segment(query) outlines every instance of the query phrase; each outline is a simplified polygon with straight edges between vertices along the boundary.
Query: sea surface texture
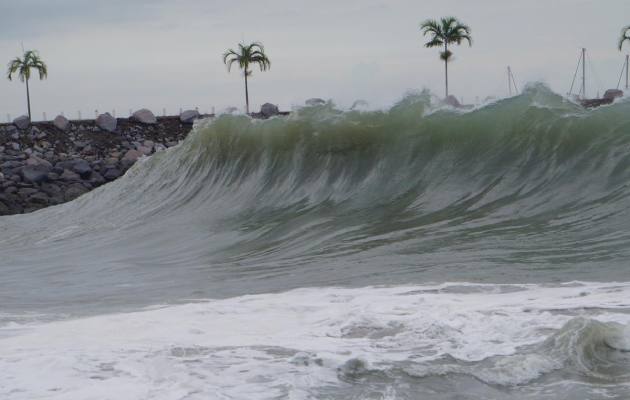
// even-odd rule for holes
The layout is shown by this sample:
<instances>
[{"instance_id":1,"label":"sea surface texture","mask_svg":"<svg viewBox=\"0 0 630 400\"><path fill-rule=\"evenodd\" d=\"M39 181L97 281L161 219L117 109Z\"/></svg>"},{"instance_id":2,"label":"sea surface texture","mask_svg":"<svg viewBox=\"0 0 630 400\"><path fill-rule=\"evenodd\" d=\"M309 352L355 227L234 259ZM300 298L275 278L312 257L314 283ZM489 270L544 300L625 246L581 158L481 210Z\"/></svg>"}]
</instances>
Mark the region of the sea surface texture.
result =
<instances>
[{"instance_id":1,"label":"sea surface texture","mask_svg":"<svg viewBox=\"0 0 630 400\"><path fill-rule=\"evenodd\" d=\"M198 123L185 142L137 163L121 178L71 202L26 215L0 217L0 398L8 400L76 400L467 399L630 399L630 101L586 111L539 85L531 85L523 94L465 112L436 107L427 93L411 94L386 111L340 111L330 104L301 108L290 116L262 121L229 114Z\"/></svg>"}]
</instances>

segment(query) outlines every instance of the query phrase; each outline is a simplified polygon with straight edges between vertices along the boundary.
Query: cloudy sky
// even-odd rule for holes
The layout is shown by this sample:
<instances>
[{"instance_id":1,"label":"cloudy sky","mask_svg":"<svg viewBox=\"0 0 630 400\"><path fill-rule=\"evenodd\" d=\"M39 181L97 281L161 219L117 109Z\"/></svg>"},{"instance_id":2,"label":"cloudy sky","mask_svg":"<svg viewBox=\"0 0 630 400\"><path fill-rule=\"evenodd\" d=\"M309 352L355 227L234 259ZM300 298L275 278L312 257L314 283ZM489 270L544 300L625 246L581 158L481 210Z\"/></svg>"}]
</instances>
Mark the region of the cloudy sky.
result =
<instances>
[{"instance_id":1,"label":"cloudy sky","mask_svg":"<svg viewBox=\"0 0 630 400\"><path fill-rule=\"evenodd\" d=\"M615 47L622 26L630 24L630 0L220 0L0 0L0 60L3 64L20 54L21 41L27 49L37 49L49 67L49 79L31 85L34 118L39 120L45 111L49 117L63 111L74 118L80 109L83 116L115 109L119 116L126 116L128 110L146 107L161 115L163 107L171 114L197 105L202 112L232 106L243 107L243 81L238 71L227 72L220 55L241 41L262 41L273 64L270 72L255 72L250 84L250 97L254 108L268 101L287 109L312 97L332 98L344 107L361 98L375 107L388 106L409 90L427 88L438 94L443 93L443 68L436 49L424 49L419 22L452 14L471 26L475 45L454 48L455 58L450 67L451 92L469 102L490 95L507 95L506 65L512 65L519 86L528 81L543 81L560 94L568 91L581 47L589 48L589 96L617 85L624 57ZM25 85L0 78L0 121L25 112Z\"/></svg>"}]
</instances>

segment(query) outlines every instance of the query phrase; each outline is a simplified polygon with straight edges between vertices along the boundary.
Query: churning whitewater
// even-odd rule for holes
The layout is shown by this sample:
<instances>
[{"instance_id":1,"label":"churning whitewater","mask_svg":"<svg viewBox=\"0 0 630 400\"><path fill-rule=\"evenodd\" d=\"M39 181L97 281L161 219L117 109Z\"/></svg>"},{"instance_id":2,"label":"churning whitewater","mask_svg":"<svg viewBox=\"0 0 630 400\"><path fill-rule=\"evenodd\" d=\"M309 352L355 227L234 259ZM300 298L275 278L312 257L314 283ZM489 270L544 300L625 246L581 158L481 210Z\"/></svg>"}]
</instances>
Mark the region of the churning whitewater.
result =
<instances>
[{"instance_id":1,"label":"churning whitewater","mask_svg":"<svg viewBox=\"0 0 630 400\"><path fill-rule=\"evenodd\" d=\"M0 217L0 397L11 400L42 399L588 399L630 398L630 101L587 111L537 84L521 94L465 113L435 106L428 93L410 94L387 111L343 111L330 104L301 108L288 117L262 121L229 114L198 123L184 143L136 163L125 176L72 202L26 215Z\"/></svg>"}]
</instances>

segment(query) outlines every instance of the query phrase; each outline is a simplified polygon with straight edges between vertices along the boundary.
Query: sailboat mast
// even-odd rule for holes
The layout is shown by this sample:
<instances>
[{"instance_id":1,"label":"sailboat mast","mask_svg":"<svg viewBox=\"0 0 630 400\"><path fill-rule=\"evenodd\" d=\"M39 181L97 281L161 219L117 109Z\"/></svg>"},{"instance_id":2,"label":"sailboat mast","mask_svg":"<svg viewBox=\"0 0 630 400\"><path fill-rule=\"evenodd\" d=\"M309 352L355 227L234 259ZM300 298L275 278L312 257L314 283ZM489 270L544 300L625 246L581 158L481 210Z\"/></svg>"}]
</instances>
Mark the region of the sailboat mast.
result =
<instances>
[{"instance_id":1,"label":"sailboat mast","mask_svg":"<svg viewBox=\"0 0 630 400\"><path fill-rule=\"evenodd\" d=\"M625 87L627 91L629 88L629 73L628 68L629 70L629 61L630 55L626 55L626 83Z\"/></svg>"},{"instance_id":2,"label":"sailboat mast","mask_svg":"<svg viewBox=\"0 0 630 400\"><path fill-rule=\"evenodd\" d=\"M586 54L586 49L582 47L582 98L585 99L586 97L586 58L585 60Z\"/></svg>"},{"instance_id":3,"label":"sailboat mast","mask_svg":"<svg viewBox=\"0 0 630 400\"><path fill-rule=\"evenodd\" d=\"M510 66L507 66L508 82L508 86L509 96L512 96L512 92L511 77L511 71Z\"/></svg>"}]
</instances>

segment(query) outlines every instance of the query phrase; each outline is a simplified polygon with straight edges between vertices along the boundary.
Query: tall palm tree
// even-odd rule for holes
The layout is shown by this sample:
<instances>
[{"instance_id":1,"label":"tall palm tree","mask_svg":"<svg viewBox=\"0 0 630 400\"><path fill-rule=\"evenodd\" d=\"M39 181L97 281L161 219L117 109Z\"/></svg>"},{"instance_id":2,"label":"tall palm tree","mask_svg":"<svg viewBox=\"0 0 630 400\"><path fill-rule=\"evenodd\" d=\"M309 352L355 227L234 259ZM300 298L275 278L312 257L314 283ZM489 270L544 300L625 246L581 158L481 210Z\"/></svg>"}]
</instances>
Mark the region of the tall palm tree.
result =
<instances>
[{"instance_id":1,"label":"tall palm tree","mask_svg":"<svg viewBox=\"0 0 630 400\"><path fill-rule=\"evenodd\" d=\"M264 52L264 48L262 44L258 42L253 42L252 44L246 45L242 43L237 46L239 46L238 51L230 49L223 54L223 60L229 72L233 63L238 63L239 68L243 70L245 82L246 112L249 114L248 78L253 72L249 69L250 65L258 64L261 71L265 71L270 68L270 61Z\"/></svg>"},{"instance_id":2,"label":"tall palm tree","mask_svg":"<svg viewBox=\"0 0 630 400\"><path fill-rule=\"evenodd\" d=\"M628 26L627 26L622 29L621 36L619 40L618 47L621 52L622 48L622 47L624 43L626 40L630 42L630 25Z\"/></svg>"},{"instance_id":3,"label":"tall palm tree","mask_svg":"<svg viewBox=\"0 0 630 400\"><path fill-rule=\"evenodd\" d=\"M425 21L420 25L424 36L430 35L430 41L425 44L426 48L439 47L444 47L444 51L440 52L440 59L444 61L445 65L445 77L446 97L448 97L448 63L451 59L453 54L447 47L451 44L455 44L460 45L462 41L466 40L471 47L472 45L471 29L468 26L459 21L454 17L444 17L439 21L430 19Z\"/></svg>"},{"instance_id":4,"label":"tall palm tree","mask_svg":"<svg viewBox=\"0 0 630 400\"><path fill-rule=\"evenodd\" d=\"M23 58L17 57L8 63L7 78L12 81L12 75L17 73L21 82L26 82L27 100L29 121L31 118L31 107L30 103L29 80L31 77L31 69L35 69L39 74L40 81L47 77L47 66L41 59L37 51L29 50L24 53Z\"/></svg>"}]
</instances>

